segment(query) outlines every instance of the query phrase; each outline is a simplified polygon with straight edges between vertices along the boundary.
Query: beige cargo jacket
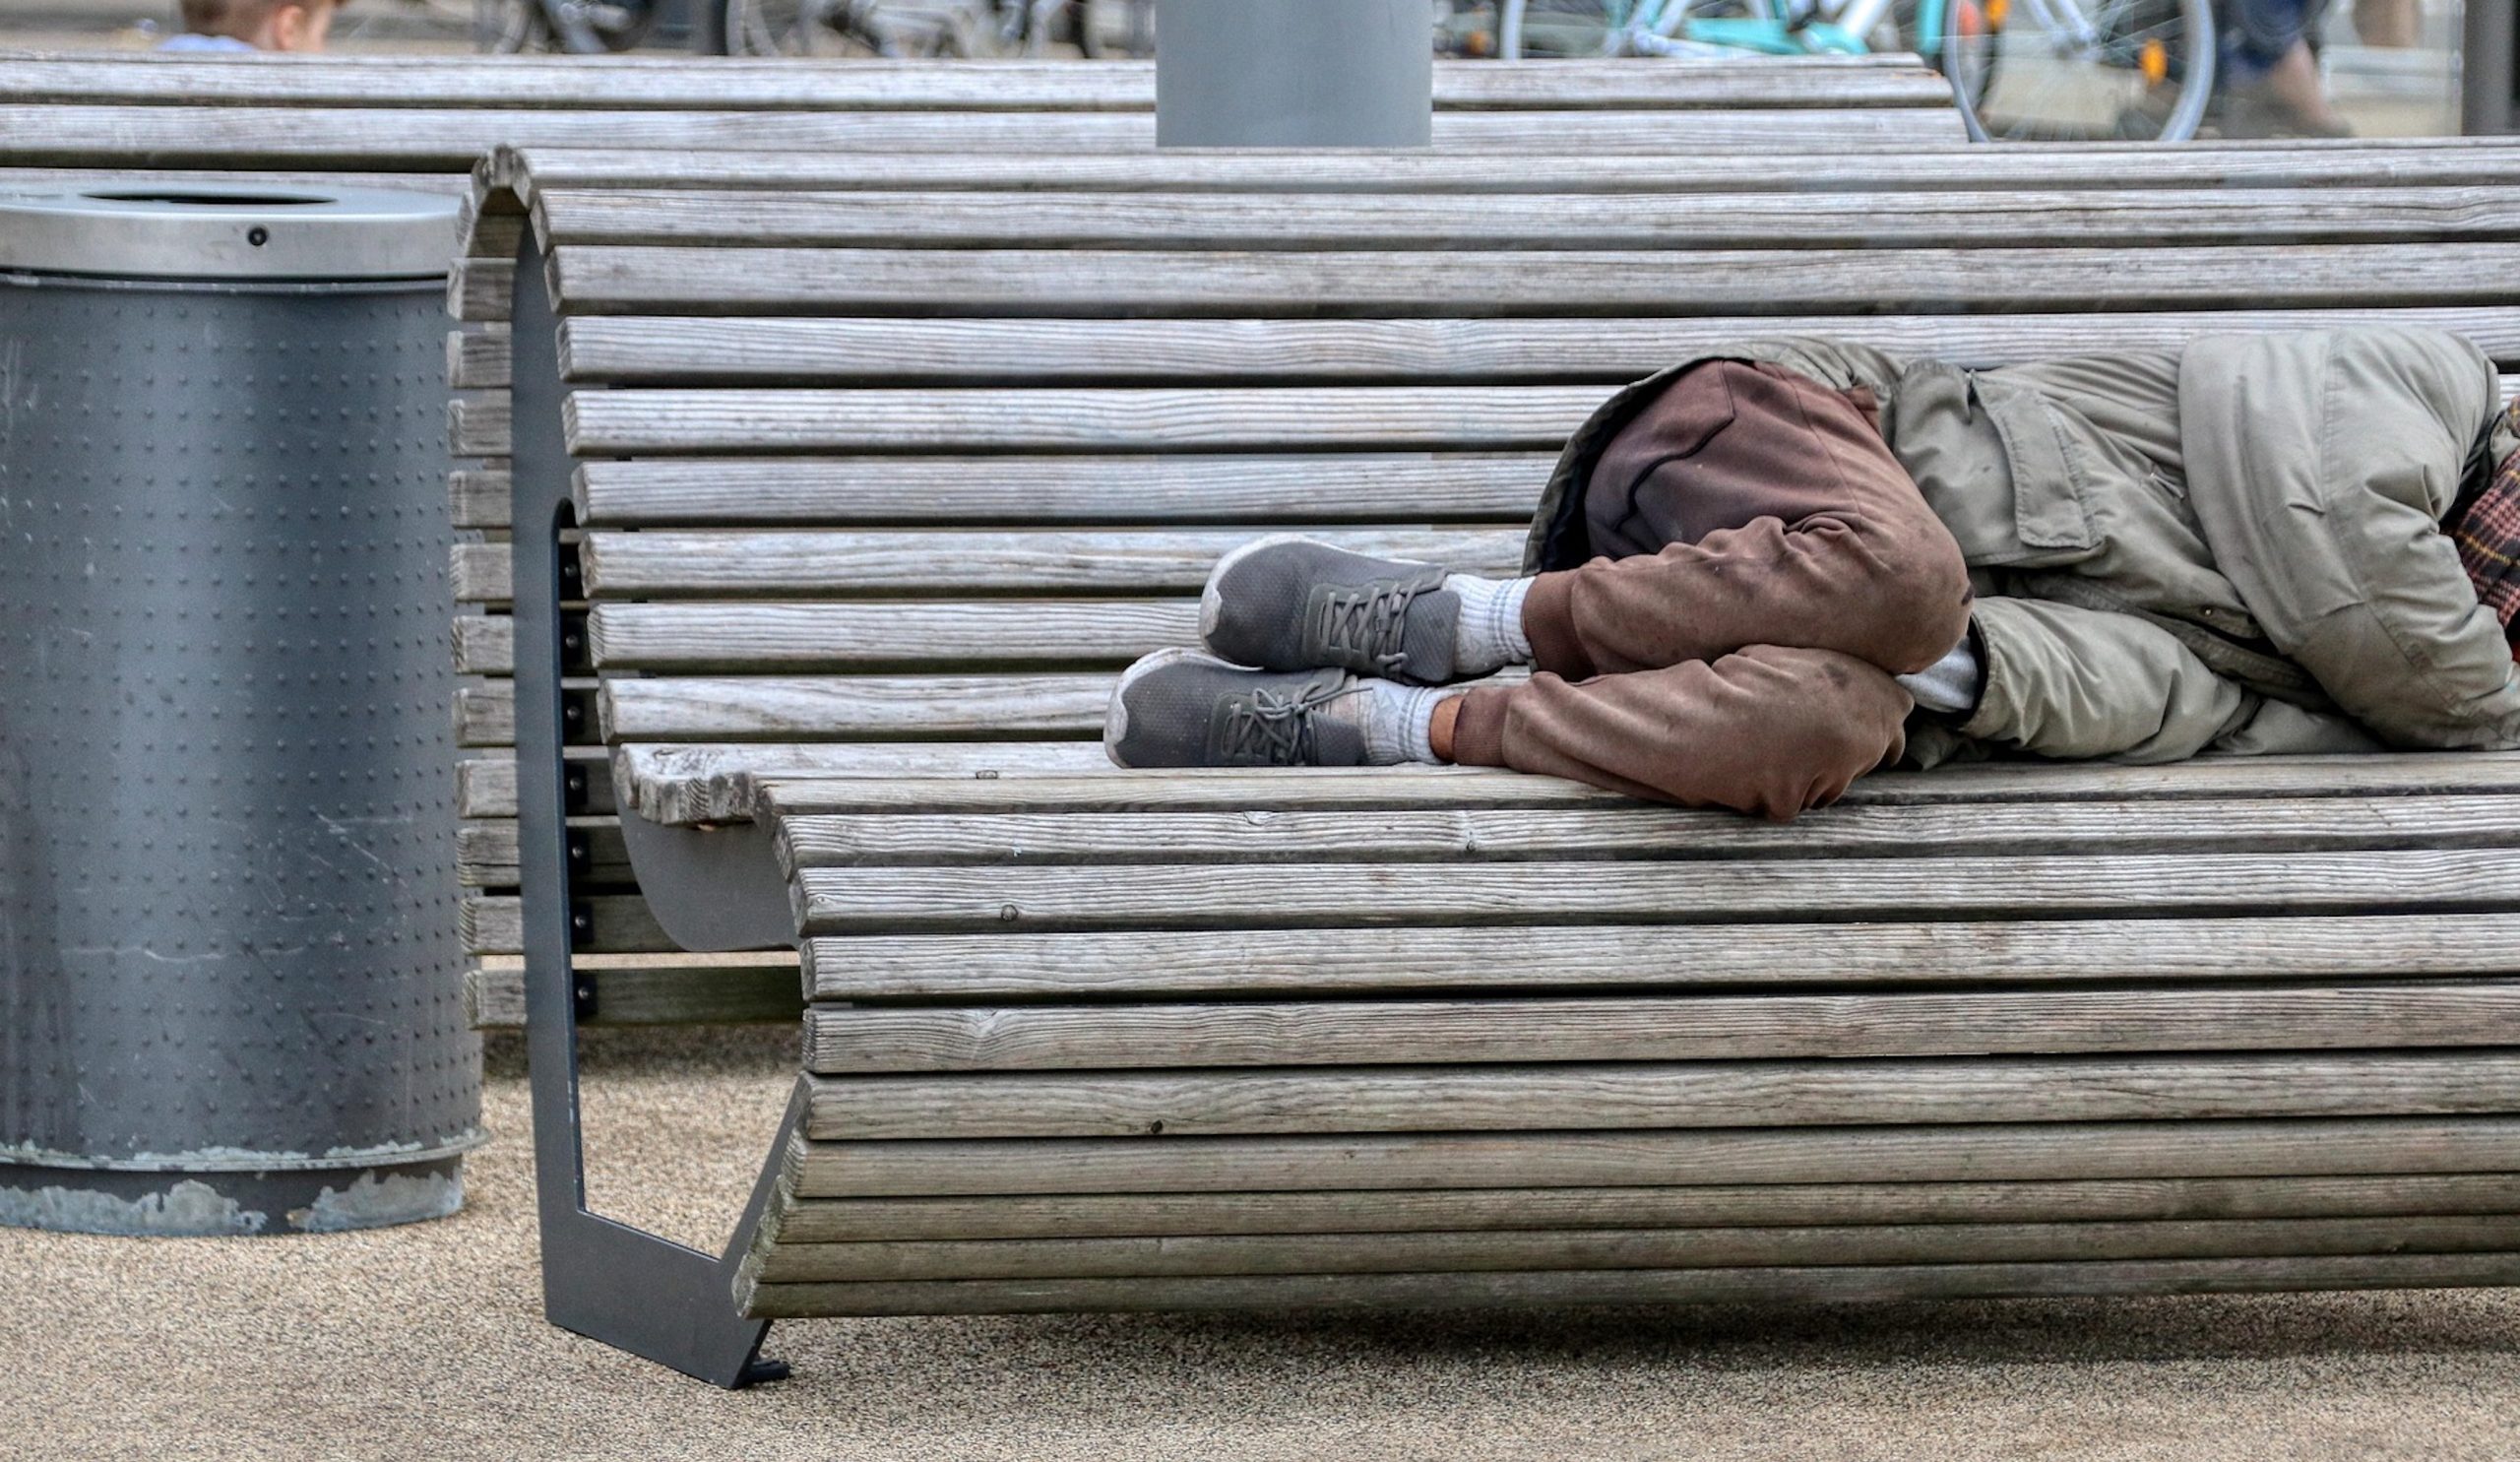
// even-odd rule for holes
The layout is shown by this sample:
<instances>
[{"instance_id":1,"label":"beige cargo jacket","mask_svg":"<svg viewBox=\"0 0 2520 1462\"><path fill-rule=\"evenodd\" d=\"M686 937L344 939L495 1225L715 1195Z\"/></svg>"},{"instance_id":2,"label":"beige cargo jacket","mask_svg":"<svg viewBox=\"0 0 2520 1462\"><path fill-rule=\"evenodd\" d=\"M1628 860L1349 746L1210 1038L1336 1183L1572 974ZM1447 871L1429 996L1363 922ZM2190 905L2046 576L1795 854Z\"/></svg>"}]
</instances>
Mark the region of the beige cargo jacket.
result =
<instances>
[{"instance_id":1,"label":"beige cargo jacket","mask_svg":"<svg viewBox=\"0 0 2520 1462\"><path fill-rule=\"evenodd\" d=\"M1588 558L1580 488L1606 440L1676 371L1709 357L1770 361L1876 399L1886 441L1963 547L1979 597L1972 624L1985 673L1979 707L1958 724L1919 716L1911 727L1911 763L2001 752L2157 763L2211 750L2248 752L2520 746L2520 677L2498 622L2481 607L2441 523L2461 491L2520 443L2501 423L2495 368L2472 343L2440 332L2357 329L2203 338L2181 350L2055 360L1976 372L1818 338L1759 340L1700 353L1615 396L1571 438L1543 499L1526 555L1530 570L1569 567Z\"/></svg>"}]
</instances>

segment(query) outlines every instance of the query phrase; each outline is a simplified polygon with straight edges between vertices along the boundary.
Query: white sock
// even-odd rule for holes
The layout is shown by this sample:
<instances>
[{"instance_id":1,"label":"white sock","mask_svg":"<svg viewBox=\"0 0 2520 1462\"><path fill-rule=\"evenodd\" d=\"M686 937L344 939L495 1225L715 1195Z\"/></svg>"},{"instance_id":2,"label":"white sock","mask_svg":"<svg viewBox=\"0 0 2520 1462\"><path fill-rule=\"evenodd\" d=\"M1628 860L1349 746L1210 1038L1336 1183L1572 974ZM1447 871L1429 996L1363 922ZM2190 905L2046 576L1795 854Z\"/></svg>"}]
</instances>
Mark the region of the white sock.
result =
<instances>
[{"instance_id":1,"label":"white sock","mask_svg":"<svg viewBox=\"0 0 2520 1462\"><path fill-rule=\"evenodd\" d=\"M1437 762L1430 741L1431 719L1437 703L1458 692L1441 686L1412 687L1384 678L1355 678L1344 692L1315 712L1356 725L1362 736L1368 765L1387 766L1413 762L1432 764Z\"/></svg>"},{"instance_id":2,"label":"white sock","mask_svg":"<svg viewBox=\"0 0 2520 1462\"><path fill-rule=\"evenodd\" d=\"M1532 660L1532 649L1522 624L1523 604L1534 580L1530 577L1495 580L1461 574L1448 574L1442 587L1458 596L1461 603L1455 655L1457 675L1484 675L1509 665L1526 664Z\"/></svg>"},{"instance_id":3,"label":"white sock","mask_svg":"<svg viewBox=\"0 0 2520 1462\"><path fill-rule=\"evenodd\" d=\"M1984 674L1971 640L1965 635L1958 645L1935 664L1917 673L1894 676L1899 685L1907 689L1920 707L1936 712L1955 713L1970 711L1977 703Z\"/></svg>"}]
</instances>

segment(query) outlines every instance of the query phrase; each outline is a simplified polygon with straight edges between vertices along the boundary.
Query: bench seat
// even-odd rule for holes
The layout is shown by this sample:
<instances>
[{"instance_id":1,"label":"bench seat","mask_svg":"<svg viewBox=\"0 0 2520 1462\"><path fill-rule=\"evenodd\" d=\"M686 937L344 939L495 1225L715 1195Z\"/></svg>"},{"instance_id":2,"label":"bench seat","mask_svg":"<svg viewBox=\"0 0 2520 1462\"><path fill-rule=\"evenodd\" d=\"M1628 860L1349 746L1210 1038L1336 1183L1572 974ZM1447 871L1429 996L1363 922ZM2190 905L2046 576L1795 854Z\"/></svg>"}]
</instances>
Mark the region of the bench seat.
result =
<instances>
[{"instance_id":1,"label":"bench seat","mask_svg":"<svg viewBox=\"0 0 2520 1462\"><path fill-rule=\"evenodd\" d=\"M2520 930L2520 754L2227 762L2153 769L2009 767L1866 779L1843 804L1783 828L1500 773L1220 774L757 782L751 812L777 829L809 994L798 1125L736 1285L751 1314L2025 1294L2511 1282L2519 1266L2520 992L2507 954Z\"/></svg>"}]
</instances>

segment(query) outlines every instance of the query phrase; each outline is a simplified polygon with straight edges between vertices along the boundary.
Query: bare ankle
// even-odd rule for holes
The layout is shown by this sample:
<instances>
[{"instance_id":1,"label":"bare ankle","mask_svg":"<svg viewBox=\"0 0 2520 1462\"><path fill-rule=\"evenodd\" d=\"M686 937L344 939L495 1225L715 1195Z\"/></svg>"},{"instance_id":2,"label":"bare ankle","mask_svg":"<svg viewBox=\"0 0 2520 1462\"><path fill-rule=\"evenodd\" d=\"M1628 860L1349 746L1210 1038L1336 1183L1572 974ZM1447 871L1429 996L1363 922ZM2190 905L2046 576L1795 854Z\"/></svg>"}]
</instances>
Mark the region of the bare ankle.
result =
<instances>
[{"instance_id":1,"label":"bare ankle","mask_svg":"<svg viewBox=\"0 0 2520 1462\"><path fill-rule=\"evenodd\" d=\"M1454 694L1438 702L1432 712L1429 727L1429 745L1436 759L1441 762L1450 763L1454 761L1454 732L1464 697Z\"/></svg>"}]
</instances>

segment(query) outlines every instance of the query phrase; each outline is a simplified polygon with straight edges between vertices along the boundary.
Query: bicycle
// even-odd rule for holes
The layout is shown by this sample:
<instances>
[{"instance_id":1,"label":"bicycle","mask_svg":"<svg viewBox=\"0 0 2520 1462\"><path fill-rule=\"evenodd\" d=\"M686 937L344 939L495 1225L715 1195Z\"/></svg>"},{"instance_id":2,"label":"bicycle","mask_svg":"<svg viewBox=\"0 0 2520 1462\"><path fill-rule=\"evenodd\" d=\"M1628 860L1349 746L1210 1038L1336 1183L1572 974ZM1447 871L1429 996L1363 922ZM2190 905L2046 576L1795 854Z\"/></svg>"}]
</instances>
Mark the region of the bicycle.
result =
<instances>
[{"instance_id":1,"label":"bicycle","mask_svg":"<svg viewBox=\"0 0 2520 1462\"><path fill-rule=\"evenodd\" d=\"M2194 136L2210 97L2218 34L2207 0L1501 0L1496 50L1508 60L1540 56L1624 56L1856 55L1890 49L1913 50L1935 63L1951 81L1971 136L1977 140L2181 140Z\"/></svg>"},{"instance_id":2,"label":"bicycle","mask_svg":"<svg viewBox=\"0 0 2520 1462\"><path fill-rule=\"evenodd\" d=\"M1046 55L1051 44L1072 43L1088 58L1150 56L1154 53L1154 0L700 0L717 11L719 50L731 55L770 56L961 58Z\"/></svg>"},{"instance_id":3,"label":"bicycle","mask_svg":"<svg viewBox=\"0 0 2520 1462\"><path fill-rule=\"evenodd\" d=\"M473 36L476 50L497 54L536 51L559 51L575 54L600 54L630 50L640 44L658 25L660 0L473 0Z\"/></svg>"}]
</instances>

